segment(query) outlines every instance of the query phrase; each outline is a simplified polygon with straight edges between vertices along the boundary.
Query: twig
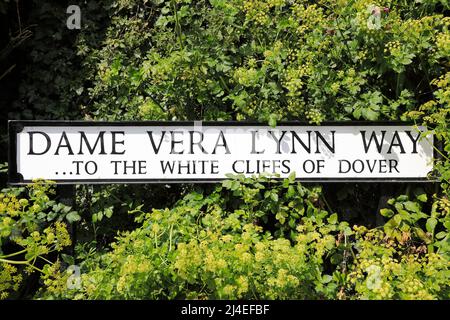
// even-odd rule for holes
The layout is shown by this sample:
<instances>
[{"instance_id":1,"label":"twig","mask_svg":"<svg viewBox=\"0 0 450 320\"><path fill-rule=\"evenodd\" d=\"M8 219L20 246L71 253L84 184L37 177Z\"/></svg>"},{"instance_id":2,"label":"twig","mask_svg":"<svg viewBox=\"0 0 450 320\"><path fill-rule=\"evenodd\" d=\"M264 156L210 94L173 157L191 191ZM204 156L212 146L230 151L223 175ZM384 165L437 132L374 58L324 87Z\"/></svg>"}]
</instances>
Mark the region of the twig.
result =
<instances>
[{"instance_id":1,"label":"twig","mask_svg":"<svg viewBox=\"0 0 450 320\"><path fill-rule=\"evenodd\" d=\"M18 20L20 35L22 32L22 30L21 21L19 7L19 0L16 0L16 9Z\"/></svg>"},{"instance_id":2,"label":"twig","mask_svg":"<svg viewBox=\"0 0 450 320\"><path fill-rule=\"evenodd\" d=\"M9 73L17 66L15 64L13 65L9 68L1 75L0 76L0 80L3 78Z\"/></svg>"}]
</instances>

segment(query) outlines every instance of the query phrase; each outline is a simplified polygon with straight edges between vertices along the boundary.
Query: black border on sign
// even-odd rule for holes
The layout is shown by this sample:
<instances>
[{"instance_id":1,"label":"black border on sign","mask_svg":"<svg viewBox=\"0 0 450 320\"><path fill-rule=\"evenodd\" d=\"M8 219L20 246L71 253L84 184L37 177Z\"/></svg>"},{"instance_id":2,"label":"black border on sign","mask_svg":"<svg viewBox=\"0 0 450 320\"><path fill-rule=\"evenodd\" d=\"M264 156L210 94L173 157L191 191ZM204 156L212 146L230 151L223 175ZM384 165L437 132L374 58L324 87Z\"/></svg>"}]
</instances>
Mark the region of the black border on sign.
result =
<instances>
[{"instance_id":1,"label":"black border on sign","mask_svg":"<svg viewBox=\"0 0 450 320\"><path fill-rule=\"evenodd\" d=\"M24 180L22 175L17 172L17 152L16 148L17 136L26 126L69 126L73 127L82 126L177 126L193 126L199 123L203 126L268 126L267 124L256 121L202 121L198 120L188 121L94 121L69 120L9 120L8 123L9 144L8 149L8 185L25 185L33 182L30 180ZM203 178L198 179L105 179L91 180L79 179L51 180L61 185L84 184L134 184L157 183L167 184L172 183L216 183L225 180L225 178L220 179L212 178ZM319 125L310 124L304 121L282 121L277 123L277 126L358 126L412 126L417 124L412 122L396 121L332 121L324 122ZM297 181L304 182L340 183L357 182L367 183L374 182L390 182L394 183L411 182L425 182L434 183L438 181L436 177L432 178L323 178L296 178ZM443 150L434 138L434 158L440 158L435 149Z\"/></svg>"}]
</instances>

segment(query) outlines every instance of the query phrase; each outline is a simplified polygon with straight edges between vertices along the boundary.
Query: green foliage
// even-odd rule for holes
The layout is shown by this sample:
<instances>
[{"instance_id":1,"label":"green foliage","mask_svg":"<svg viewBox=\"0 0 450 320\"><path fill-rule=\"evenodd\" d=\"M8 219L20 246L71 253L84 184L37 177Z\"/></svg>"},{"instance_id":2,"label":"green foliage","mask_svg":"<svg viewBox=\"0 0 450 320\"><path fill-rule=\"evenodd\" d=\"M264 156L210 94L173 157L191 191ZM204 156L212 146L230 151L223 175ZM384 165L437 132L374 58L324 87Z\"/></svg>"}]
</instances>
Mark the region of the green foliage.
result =
<instances>
[{"instance_id":1,"label":"green foliage","mask_svg":"<svg viewBox=\"0 0 450 320\"><path fill-rule=\"evenodd\" d=\"M235 176L216 187L210 194L190 192L171 209L154 210L149 213L140 212L135 219L141 225L133 231L122 233L111 246L111 251L106 253L92 253L81 261L81 285L77 290L61 286L71 274L62 272L45 280L48 288L41 290L39 298L102 299L178 299L182 298L201 299L293 299L348 298L380 299L387 298L422 299L449 299L450 266L446 247L434 252L428 250L427 244L438 245L434 239L421 241L404 235L401 239L378 228L370 230L355 225L353 229L345 222L339 222L338 215L326 212L320 199L320 189L303 187L289 178L279 182L267 177L257 179ZM397 201L417 213L420 209L419 204L404 197ZM291 210L287 216L279 214L292 203L305 209ZM266 223L275 217L276 225ZM448 211L440 214L448 217ZM77 250L84 255L85 249ZM289 231L289 237L282 236Z\"/></svg>"},{"instance_id":2,"label":"green foliage","mask_svg":"<svg viewBox=\"0 0 450 320\"><path fill-rule=\"evenodd\" d=\"M125 119L159 120L164 119L253 119L270 122L273 126L279 119L298 119L318 123L325 120L380 119L399 119L404 112L415 111L422 104L432 99L431 81L444 75L448 68L449 46L449 18L443 15L448 1L417 1L406 6L388 1L378 1L373 4L363 1L275 1L269 0L195 1L188 0L142 1L107 0L101 3L93 2L83 6L83 26L79 33L64 29L56 22L64 19L65 9L47 0L30 17L29 22L41 25L27 45L32 62L24 71L24 80L10 117L33 118L76 118L116 120Z\"/></svg>"},{"instance_id":3,"label":"green foliage","mask_svg":"<svg viewBox=\"0 0 450 320\"><path fill-rule=\"evenodd\" d=\"M409 120L432 131L442 148L436 151L434 175L439 182L439 189L400 185L388 193L392 199L376 213L377 195L385 186L373 185L306 186L294 182L294 175L280 182L270 177L250 178L235 176L215 186L78 186L76 199L77 211L58 202L50 186L39 184L26 188L5 189L0 195L0 298L21 290L33 269L41 274L39 293L32 289L26 297L82 299L136 298L327 299L449 299L450 133L450 19L444 15L450 4L445 0L397 1L292 0L154 0L148 1L126 0L89 1L82 5L82 30L69 30L61 26L66 17L64 4L53 0L31 1L29 14L22 14L23 30L27 30L19 55L25 63L2 77L2 89L13 74L21 76L20 85L10 93L11 106L6 103L9 119L164 120L260 120L274 127L278 121L293 119L319 124L327 120ZM60 251L70 243L65 223L78 223L75 253ZM81 267L81 287L68 288L68 283L78 279L67 266L76 264ZM0 15L17 8L11 0L0 0ZM133 222L125 213L134 213L137 220ZM7 163L0 165L0 173L6 171Z\"/></svg>"},{"instance_id":4,"label":"green foliage","mask_svg":"<svg viewBox=\"0 0 450 320\"><path fill-rule=\"evenodd\" d=\"M431 98L430 87L431 80L442 75L448 62L449 20L438 11L447 4L437 1L420 1L408 6L395 5L388 1L380 1L375 5L362 1L322 1L312 4L308 1L273 1L263 0L199 1L184 0L180 1L149 1L145 3L112 1L112 6L103 6L113 18L105 33L105 39L100 47L92 33L90 21L75 43L78 57L83 60L85 83L77 92L91 102L81 107L84 117L99 119L224 119L254 119L268 122L273 126L279 119L299 119L317 123L330 119L337 120L362 119L366 120L399 119L405 111L410 111Z\"/></svg>"},{"instance_id":5,"label":"green foliage","mask_svg":"<svg viewBox=\"0 0 450 320\"><path fill-rule=\"evenodd\" d=\"M13 189L3 189L0 195L0 298L7 298L11 290L18 291L25 274L26 276L36 271L44 273L39 264L43 262L52 265L53 263L46 258L50 253L62 251L64 247L71 245L71 240L64 222L64 217L69 222L77 221L80 217L69 207L50 199L50 197L54 191L49 184L43 184L38 182L25 188Z\"/></svg>"},{"instance_id":6,"label":"green foliage","mask_svg":"<svg viewBox=\"0 0 450 320\"><path fill-rule=\"evenodd\" d=\"M440 299L449 299L450 295L449 281L450 275L448 250L445 255L428 252L424 243L413 241L406 233L401 241L397 241L389 237L380 230L363 231L357 236L356 245L358 249L358 254L353 264L350 265L350 272L347 279L349 280L346 286L354 293L353 298L360 299L398 299L417 300Z\"/></svg>"}]
</instances>

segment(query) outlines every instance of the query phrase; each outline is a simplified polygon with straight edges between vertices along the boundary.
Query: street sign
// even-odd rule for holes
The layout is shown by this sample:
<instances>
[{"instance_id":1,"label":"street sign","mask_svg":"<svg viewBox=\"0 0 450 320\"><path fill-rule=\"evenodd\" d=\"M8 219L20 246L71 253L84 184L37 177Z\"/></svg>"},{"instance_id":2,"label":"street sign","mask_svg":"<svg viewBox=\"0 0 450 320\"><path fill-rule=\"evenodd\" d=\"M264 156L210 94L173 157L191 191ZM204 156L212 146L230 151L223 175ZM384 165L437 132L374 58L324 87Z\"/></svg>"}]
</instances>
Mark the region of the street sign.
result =
<instances>
[{"instance_id":1,"label":"street sign","mask_svg":"<svg viewBox=\"0 0 450 320\"><path fill-rule=\"evenodd\" d=\"M177 182L215 182L225 179L227 174L257 175L262 173L277 174L281 179L295 172L296 178L301 181L427 181L433 169L434 149L433 135L423 127L403 123L345 122L326 123L318 126L297 122L282 122L273 128L262 123L248 122L99 122L77 121L9 121L10 152L9 169L9 184L29 183L36 179L45 179L67 184Z\"/></svg>"}]
</instances>

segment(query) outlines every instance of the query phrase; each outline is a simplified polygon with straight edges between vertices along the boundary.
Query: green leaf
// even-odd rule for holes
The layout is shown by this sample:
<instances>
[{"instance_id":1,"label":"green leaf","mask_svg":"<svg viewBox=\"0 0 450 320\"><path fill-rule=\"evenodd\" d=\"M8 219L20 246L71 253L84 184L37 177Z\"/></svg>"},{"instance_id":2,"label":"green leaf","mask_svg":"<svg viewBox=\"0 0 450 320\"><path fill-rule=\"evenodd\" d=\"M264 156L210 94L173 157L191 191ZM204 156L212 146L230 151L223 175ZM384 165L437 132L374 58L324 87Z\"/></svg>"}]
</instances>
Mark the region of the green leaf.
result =
<instances>
[{"instance_id":1,"label":"green leaf","mask_svg":"<svg viewBox=\"0 0 450 320\"><path fill-rule=\"evenodd\" d=\"M402 217L400 214L398 214L393 217L393 218L397 225L398 226L401 222L403 218Z\"/></svg>"},{"instance_id":2,"label":"green leaf","mask_svg":"<svg viewBox=\"0 0 450 320\"><path fill-rule=\"evenodd\" d=\"M428 232L433 234L434 232L434 230L437 224L437 219L432 217L428 219L426 223L426 229Z\"/></svg>"},{"instance_id":3,"label":"green leaf","mask_svg":"<svg viewBox=\"0 0 450 320\"><path fill-rule=\"evenodd\" d=\"M81 219L80 215L75 211L70 211L72 212L69 212L66 216L67 221L70 223L77 222L75 221L80 221Z\"/></svg>"},{"instance_id":4,"label":"green leaf","mask_svg":"<svg viewBox=\"0 0 450 320\"><path fill-rule=\"evenodd\" d=\"M293 186L289 186L287 191L286 196L289 198L291 198L295 196L295 188Z\"/></svg>"},{"instance_id":5,"label":"green leaf","mask_svg":"<svg viewBox=\"0 0 450 320\"><path fill-rule=\"evenodd\" d=\"M63 261L69 265L74 265L75 263L74 257L66 254L61 254L61 257Z\"/></svg>"},{"instance_id":6,"label":"green leaf","mask_svg":"<svg viewBox=\"0 0 450 320\"><path fill-rule=\"evenodd\" d=\"M423 192L423 190L421 189L417 191L416 196L417 200L421 201L422 202L427 202L428 200L427 194L423 193L419 193L419 192Z\"/></svg>"},{"instance_id":7,"label":"green leaf","mask_svg":"<svg viewBox=\"0 0 450 320\"><path fill-rule=\"evenodd\" d=\"M390 218L391 217L394 215L394 211L390 209L384 208L382 209L380 209L380 213L382 216Z\"/></svg>"},{"instance_id":8,"label":"green leaf","mask_svg":"<svg viewBox=\"0 0 450 320\"><path fill-rule=\"evenodd\" d=\"M343 258L342 254L337 253L333 255L332 255L330 259L330 262L335 265L337 265L341 263L343 259Z\"/></svg>"},{"instance_id":9,"label":"green leaf","mask_svg":"<svg viewBox=\"0 0 450 320\"><path fill-rule=\"evenodd\" d=\"M270 194L270 198L275 202L278 202L279 198L277 193L273 192Z\"/></svg>"},{"instance_id":10,"label":"green leaf","mask_svg":"<svg viewBox=\"0 0 450 320\"><path fill-rule=\"evenodd\" d=\"M270 127L274 128L275 126L276 128L277 122L277 116L275 114L271 114L269 117L268 123Z\"/></svg>"},{"instance_id":11,"label":"green leaf","mask_svg":"<svg viewBox=\"0 0 450 320\"><path fill-rule=\"evenodd\" d=\"M440 240L444 238L448 235L448 233L444 231L440 231L442 232L437 233L435 236L436 239Z\"/></svg>"},{"instance_id":12,"label":"green leaf","mask_svg":"<svg viewBox=\"0 0 450 320\"><path fill-rule=\"evenodd\" d=\"M225 180L222 182L222 186L227 189L231 189L232 184L232 180Z\"/></svg>"},{"instance_id":13,"label":"green leaf","mask_svg":"<svg viewBox=\"0 0 450 320\"><path fill-rule=\"evenodd\" d=\"M336 224L338 220L338 217L336 213L333 214L327 219L328 223L332 224Z\"/></svg>"},{"instance_id":14,"label":"green leaf","mask_svg":"<svg viewBox=\"0 0 450 320\"><path fill-rule=\"evenodd\" d=\"M403 209L403 204L399 202L396 202L398 203L394 203L396 204L394 205L397 210L398 211Z\"/></svg>"},{"instance_id":15,"label":"green leaf","mask_svg":"<svg viewBox=\"0 0 450 320\"><path fill-rule=\"evenodd\" d=\"M291 173L288 177L289 182L291 183L295 182L296 174L296 172L295 171Z\"/></svg>"},{"instance_id":16,"label":"green leaf","mask_svg":"<svg viewBox=\"0 0 450 320\"><path fill-rule=\"evenodd\" d=\"M328 283L333 279L331 275L324 275L322 276L322 280L321 282L325 284Z\"/></svg>"},{"instance_id":17,"label":"green leaf","mask_svg":"<svg viewBox=\"0 0 450 320\"><path fill-rule=\"evenodd\" d=\"M420 212L420 208L418 204L414 202L410 201L406 201L404 204L405 209L406 209L413 212Z\"/></svg>"},{"instance_id":18,"label":"green leaf","mask_svg":"<svg viewBox=\"0 0 450 320\"><path fill-rule=\"evenodd\" d=\"M113 208L115 207L111 206L109 207L104 210L104 214L107 218L111 218L111 217L113 214Z\"/></svg>"},{"instance_id":19,"label":"green leaf","mask_svg":"<svg viewBox=\"0 0 450 320\"><path fill-rule=\"evenodd\" d=\"M363 117L367 120L374 121L378 119L379 115L379 113L372 110L373 109L368 108L366 109L362 109L362 113Z\"/></svg>"},{"instance_id":20,"label":"green leaf","mask_svg":"<svg viewBox=\"0 0 450 320\"><path fill-rule=\"evenodd\" d=\"M427 202L428 199L426 194L422 194L418 196L417 195L417 199L422 202Z\"/></svg>"},{"instance_id":21,"label":"green leaf","mask_svg":"<svg viewBox=\"0 0 450 320\"><path fill-rule=\"evenodd\" d=\"M415 231L418 237L427 244L431 242L431 240L423 230L419 228L414 228Z\"/></svg>"}]
</instances>

